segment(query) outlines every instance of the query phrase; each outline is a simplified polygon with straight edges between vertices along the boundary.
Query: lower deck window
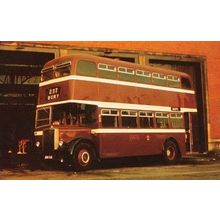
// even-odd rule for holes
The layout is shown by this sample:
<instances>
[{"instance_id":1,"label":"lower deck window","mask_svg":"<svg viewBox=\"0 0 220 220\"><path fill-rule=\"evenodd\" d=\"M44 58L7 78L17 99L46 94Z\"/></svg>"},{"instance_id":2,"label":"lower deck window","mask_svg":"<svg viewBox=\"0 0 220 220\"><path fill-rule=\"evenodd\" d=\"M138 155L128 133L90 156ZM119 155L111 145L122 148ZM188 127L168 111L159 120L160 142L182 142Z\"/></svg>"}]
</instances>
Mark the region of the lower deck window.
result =
<instances>
[{"instance_id":1,"label":"lower deck window","mask_svg":"<svg viewBox=\"0 0 220 220\"><path fill-rule=\"evenodd\" d=\"M45 109L41 109L37 110L37 116L36 127L39 127L44 126L49 124L50 118L50 108L43 108Z\"/></svg>"},{"instance_id":2,"label":"lower deck window","mask_svg":"<svg viewBox=\"0 0 220 220\"><path fill-rule=\"evenodd\" d=\"M172 119L173 118L170 119L171 123L171 127L176 129L183 128L184 128L184 126L183 119L174 118Z\"/></svg>"},{"instance_id":3,"label":"lower deck window","mask_svg":"<svg viewBox=\"0 0 220 220\"><path fill-rule=\"evenodd\" d=\"M156 127L159 128L169 128L169 117L167 113L156 113Z\"/></svg>"},{"instance_id":4,"label":"lower deck window","mask_svg":"<svg viewBox=\"0 0 220 220\"><path fill-rule=\"evenodd\" d=\"M184 128L184 124L183 115L180 113L171 113L170 115L170 119L171 127L177 129Z\"/></svg>"},{"instance_id":5,"label":"lower deck window","mask_svg":"<svg viewBox=\"0 0 220 220\"><path fill-rule=\"evenodd\" d=\"M153 128L154 126L153 122L153 118L147 117L140 117L140 127L143 128Z\"/></svg>"},{"instance_id":6,"label":"lower deck window","mask_svg":"<svg viewBox=\"0 0 220 220\"><path fill-rule=\"evenodd\" d=\"M57 105L53 106L52 117L52 123L58 125L66 125L85 126L94 126L96 122L97 114L96 116L97 108L97 107L92 105L78 104L69 103L65 104Z\"/></svg>"},{"instance_id":7,"label":"lower deck window","mask_svg":"<svg viewBox=\"0 0 220 220\"><path fill-rule=\"evenodd\" d=\"M122 122L122 127L131 128L136 128L137 127L136 118L137 117L126 117L124 116L121 118Z\"/></svg>"},{"instance_id":8,"label":"lower deck window","mask_svg":"<svg viewBox=\"0 0 220 220\"><path fill-rule=\"evenodd\" d=\"M111 128L118 127L118 123L117 116L104 116L103 114L102 119L102 127Z\"/></svg>"}]
</instances>

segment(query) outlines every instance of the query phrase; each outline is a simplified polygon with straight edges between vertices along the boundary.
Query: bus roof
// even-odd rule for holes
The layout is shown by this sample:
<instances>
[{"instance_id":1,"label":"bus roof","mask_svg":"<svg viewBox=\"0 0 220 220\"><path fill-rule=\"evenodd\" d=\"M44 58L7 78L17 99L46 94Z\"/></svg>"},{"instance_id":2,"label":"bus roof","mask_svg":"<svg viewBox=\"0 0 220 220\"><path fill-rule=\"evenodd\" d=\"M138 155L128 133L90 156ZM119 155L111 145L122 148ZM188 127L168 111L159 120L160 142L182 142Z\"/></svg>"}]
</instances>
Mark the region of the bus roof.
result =
<instances>
[{"instance_id":1,"label":"bus roof","mask_svg":"<svg viewBox=\"0 0 220 220\"><path fill-rule=\"evenodd\" d=\"M48 62L44 65L43 69L46 68L52 67L52 66L71 61L84 59L86 60L90 60L96 62L101 63L105 62L106 64L110 64L118 66L126 67L131 68L143 70L147 70L153 72L163 73L166 74L171 74L186 77L187 77L188 79L189 75L183 72L176 71L174 70L170 70L162 68L155 67L150 65L142 65L140 64L123 61L116 59L108 58L94 55L86 54L72 54L74 55L65 56L54 59Z\"/></svg>"}]
</instances>

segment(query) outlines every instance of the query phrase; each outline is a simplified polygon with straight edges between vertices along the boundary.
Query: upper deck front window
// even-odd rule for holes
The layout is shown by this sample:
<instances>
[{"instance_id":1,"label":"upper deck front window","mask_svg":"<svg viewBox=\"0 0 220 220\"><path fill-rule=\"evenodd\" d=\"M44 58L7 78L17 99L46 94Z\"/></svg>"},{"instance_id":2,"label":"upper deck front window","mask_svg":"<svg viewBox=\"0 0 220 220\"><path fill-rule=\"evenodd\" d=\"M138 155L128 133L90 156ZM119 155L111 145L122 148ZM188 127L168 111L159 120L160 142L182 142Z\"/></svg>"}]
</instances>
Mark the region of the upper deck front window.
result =
<instances>
[{"instance_id":1,"label":"upper deck front window","mask_svg":"<svg viewBox=\"0 0 220 220\"><path fill-rule=\"evenodd\" d=\"M63 62L65 63L58 64L54 66L50 67L44 68L41 73L42 73L42 80L40 81L45 81L50 80L56 78L65 76L70 75L71 71L71 62Z\"/></svg>"}]
</instances>

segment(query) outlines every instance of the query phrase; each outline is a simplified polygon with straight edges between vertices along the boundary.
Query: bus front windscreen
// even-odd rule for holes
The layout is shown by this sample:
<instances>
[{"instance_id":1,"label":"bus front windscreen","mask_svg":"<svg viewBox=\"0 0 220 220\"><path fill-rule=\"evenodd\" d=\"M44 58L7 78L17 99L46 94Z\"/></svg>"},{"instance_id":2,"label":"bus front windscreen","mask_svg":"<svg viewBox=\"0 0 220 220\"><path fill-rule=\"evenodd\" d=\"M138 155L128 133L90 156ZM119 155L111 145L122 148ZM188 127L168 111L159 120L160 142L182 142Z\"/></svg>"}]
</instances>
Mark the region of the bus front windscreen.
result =
<instances>
[{"instance_id":1,"label":"bus front windscreen","mask_svg":"<svg viewBox=\"0 0 220 220\"><path fill-rule=\"evenodd\" d=\"M44 109L39 109L37 110L37 114L36 127L40 127L49 125L50 121L50 108L42 108Z\"/></svg>"}]
</instances>

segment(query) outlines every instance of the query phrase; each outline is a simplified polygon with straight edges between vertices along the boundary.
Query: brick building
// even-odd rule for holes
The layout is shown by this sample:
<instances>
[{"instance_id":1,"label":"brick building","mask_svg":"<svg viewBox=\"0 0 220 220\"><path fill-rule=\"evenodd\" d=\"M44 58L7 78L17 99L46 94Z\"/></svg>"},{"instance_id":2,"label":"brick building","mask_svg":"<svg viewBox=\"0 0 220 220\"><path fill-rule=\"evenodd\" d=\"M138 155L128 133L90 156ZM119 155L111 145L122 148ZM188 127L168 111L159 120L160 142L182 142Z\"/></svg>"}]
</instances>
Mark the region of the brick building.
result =
<instances>
[{"instance_id":1,"label":"brick building","mask_svg":"<svg viewBox=\"0 0 220 220\"><path fill-rule=\"evenodd\" d=\"M55 42L32 42L0 42L0 91L1 119L2 123L0 129L6 131L1 134L2 145L12 145L20 138L30 136L33 129L34 110L36 102L37 92L37 85L39 81L40 70L45 62L56 57L63 56L75 53L89 53L107 57L116 58L130 62L134 62L142 64L149 64L163 68L184 71L192 76L197 95L198 111L198 117L193 120L193 129L195 130L193 151L198 151L202 152L220 148L220 116L219 112L220 108L220 97L218 93L218 88L220 85L220 78L217 76L220 71L220 42L85 42ZM5 143L6 136L11 136L11 142ZM12 137L14 133L16 137Z\"/></svg>"}]
</instances>

